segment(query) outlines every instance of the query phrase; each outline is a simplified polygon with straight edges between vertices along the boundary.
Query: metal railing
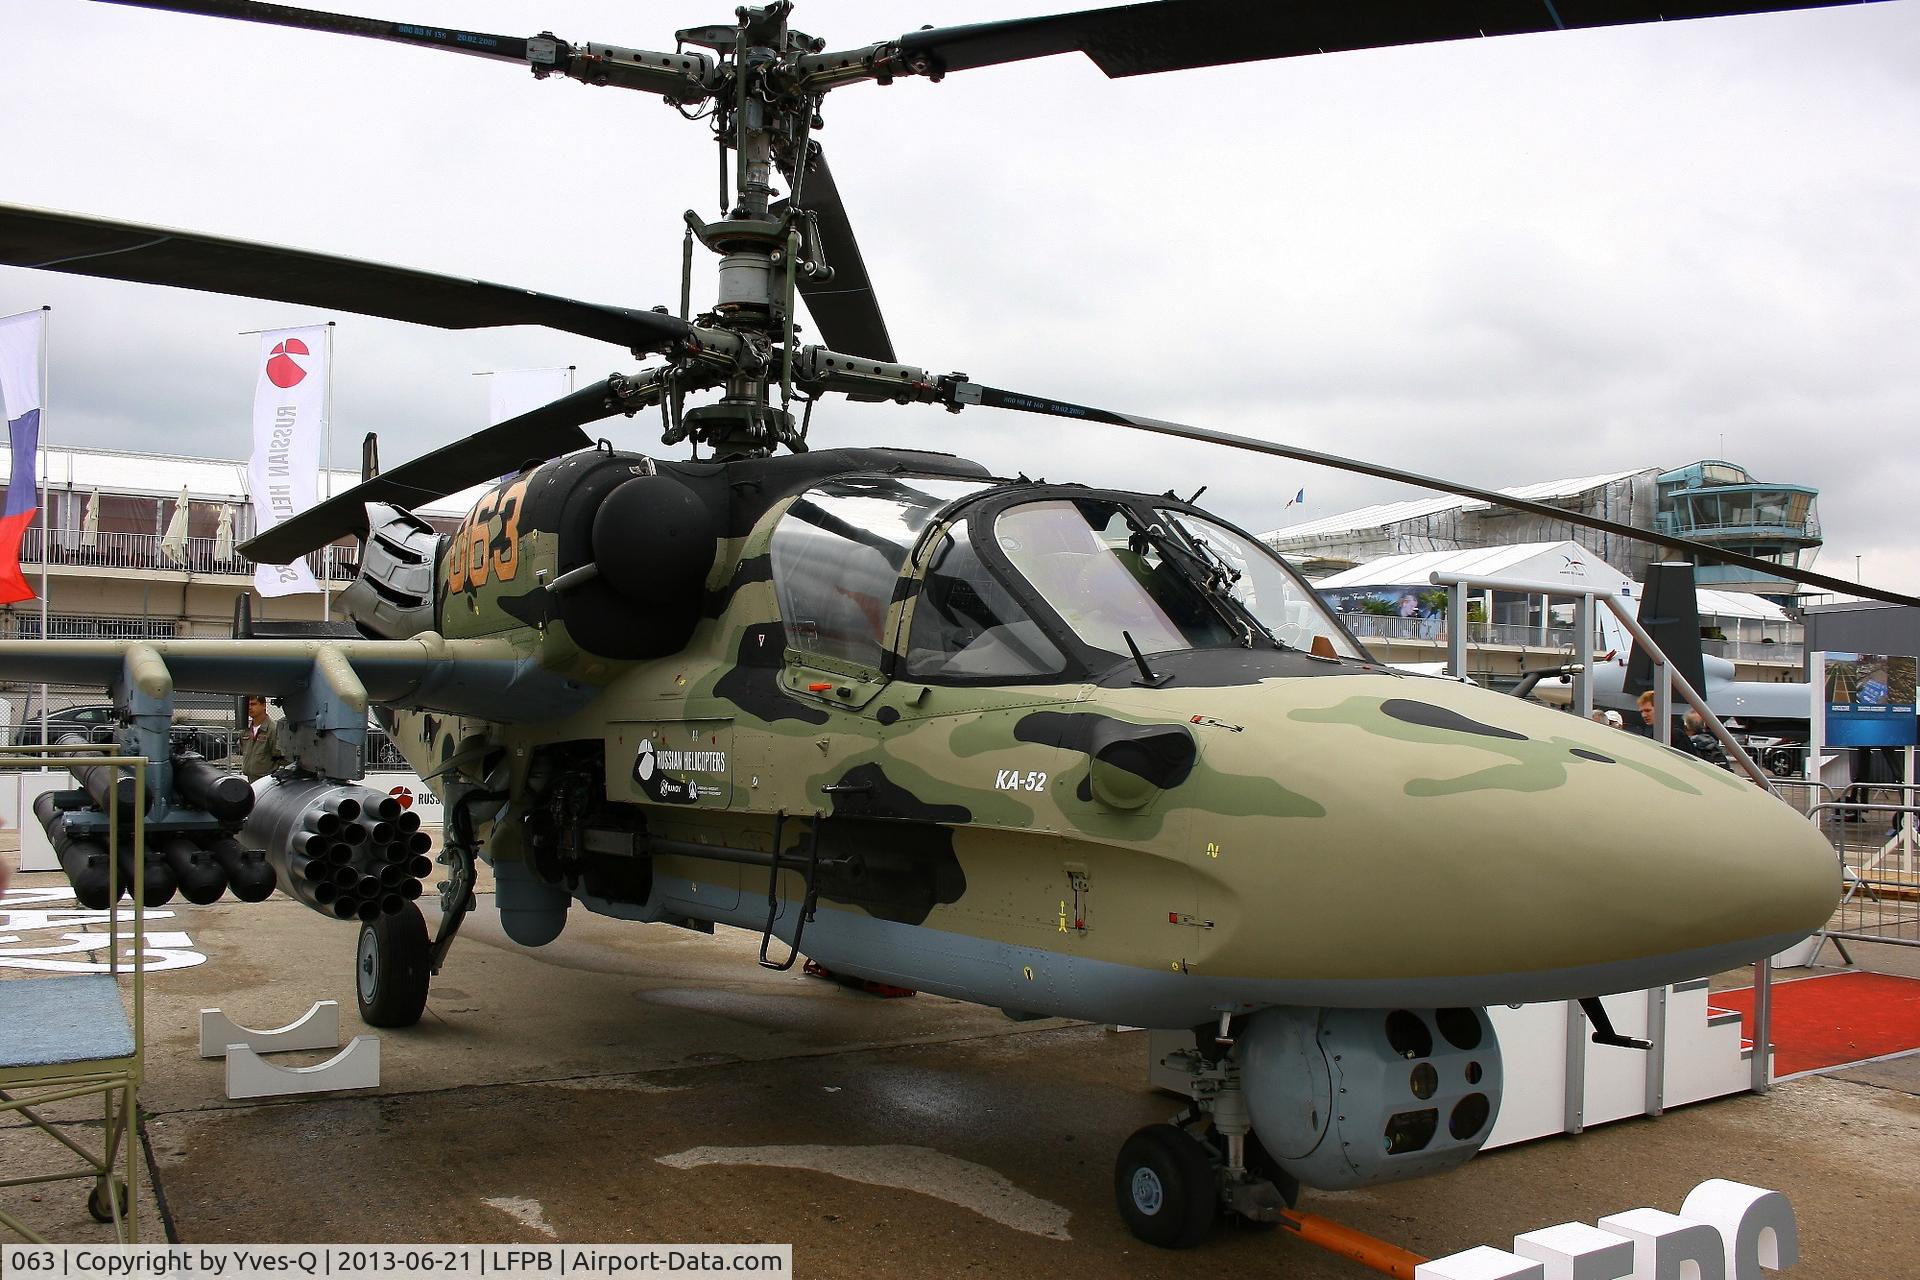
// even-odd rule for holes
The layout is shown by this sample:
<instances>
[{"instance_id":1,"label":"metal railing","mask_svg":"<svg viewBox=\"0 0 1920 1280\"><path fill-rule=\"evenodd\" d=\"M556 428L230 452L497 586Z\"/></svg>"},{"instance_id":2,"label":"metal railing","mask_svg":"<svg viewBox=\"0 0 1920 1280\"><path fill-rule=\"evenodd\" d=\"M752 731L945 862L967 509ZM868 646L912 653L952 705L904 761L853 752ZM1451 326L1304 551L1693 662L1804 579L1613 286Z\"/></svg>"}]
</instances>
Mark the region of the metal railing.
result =
<instances>
[{"instance_id":1,"label":"metal railing","mask_svg":"<svg viewBox=\"0 0 1920 1280\"><path fill-rule=\"evenodd\" d=\"M1500 591L1571 598L1575 604L1573 680L1575 711L1585 719L1593 714L1591 673L1593 669L1596 605L1607 607L1652 664L1652 682L1656 703L1655 724L1664 726L1672 724L1673 696L1676 692L1702 717L1705 725L1734 765L1758 785L1772 792L1772 777L1756 763L1708 705L1705 697L1682 676L1638 619L1612 594L1570 590L1564 585L1435 572L1429 582L1449 590L1451 612L1457 614L1463 609L1467 589ZM1464 635L1450 637L1448 670L1456 675L1466 673Z\"/></svg>"},{"instance_id":2,"label":"metal railing","mask_svg":"<svg viewBox=\"0 0 1920 1280\"><path fill-rule=\"evenodd\" d=\"M180 545L168 545L160 534L117 532L79 533L56 531L45 559L50 566L162 571L252 578L255 563L238 555L232 547L220 548L218 538L201 536L187 537ZM304 557L316 577L350 580L359 569L352 547L329 546ZM42 561L41 542L45 530L31 526L23 536L20 557L23 571L30 575Z\"/></svg>"},{"instance_id":3,"label":"metal railing","mask_svg":"<svg viewBox=\"0 0 1920 1280\"><path fill-rule=\"evenodd\" d=\"M1847 963L1854 963L1844 944L1846 940L1874 942L1920 948L1920 847L1920 783L1876 783L1859 785L1853 798L1839 796L1836 788L1822 784L1830 796L1809 808L1812 816L1834 846L1845 880L1843 895L1813 955L1816 959L1827 940L1832 940ZM1877 793L1894 795L1894 802L1882 802L1866 799Z\"/></svg>"},{"instance_id":4,"label":"metal railing","mask_svg":"<svg viewBox=\"0 0 1920 1280\"><path fill-rule=\"evenodd\" d=\"M1702 652L1736 661L1773 662L1798 666L1804 662L1805 652L1804 644L1797 642L1765 642L1730 640L1702 640Z\"/></svg>"},{"instance_id":5,"label":"metal railing","mask_svg":"<svg viewBox=\"0 0 1920 1280\"><path fill-rule=\"evenodd\" d=\"M1448 616L1410 617L1350 612L1340 614L1341 620L1355 636L1443 643L1451 638L1453 631ZM1493 623L1469 621L1464 628L1468 643L1480 645L1495 644L1534 648L1569 649L1573 641L1572 628L1551 625L1543 632L1537 625L1522 623Z\"/></svg>"},{"instance_id":6,"label":"metal railing","mask_svg":"<svg viewBox=\"0 0 1920 1280\"><path fill-rule=\"evenodd\" d=\"M1774 794L1773 778L1754 761L1706 703L1705 697L1684 678L1642 625L1613 595L1570 591L1566 586L1435 572L1430 583L1448 589L1451 615L1463 616L1467 589L1502 591L1573 598L1575 603L1573 685L1573 710L1584 719L1593 715L1592 686L1596 604L1608 608L1652 663L1651 675L1655 698L1655 724L1664 727L1672 724L1673 696L1676 692L1699 713L1733 765L1764 789ZM1753 962L1754 1007L1750 1091L1766 1093L1771 1085L1771 955ZM1466 672L1466 641L1463 635L1449 641L1448 671L1457 675Z\"/></svg>"}]
</instances>

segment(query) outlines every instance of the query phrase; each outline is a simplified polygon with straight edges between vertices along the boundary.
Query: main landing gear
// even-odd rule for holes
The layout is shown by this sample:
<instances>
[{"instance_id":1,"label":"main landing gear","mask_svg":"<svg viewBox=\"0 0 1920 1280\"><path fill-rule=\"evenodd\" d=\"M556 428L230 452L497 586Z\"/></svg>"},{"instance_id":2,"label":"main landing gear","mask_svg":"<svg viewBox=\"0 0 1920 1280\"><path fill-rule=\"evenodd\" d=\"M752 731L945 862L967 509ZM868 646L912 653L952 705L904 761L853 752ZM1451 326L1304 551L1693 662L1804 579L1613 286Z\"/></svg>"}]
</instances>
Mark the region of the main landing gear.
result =
<instances>
[{"instance_id":1,"label":"main landing gear","mask_svg":"<svg viewBox=\"0 0 1920 1280\"><path fill-rule=\"evenodd\" d=\"M362 924L356 954L356 997L360 1017L368 1027L397 1028L415 1025L424 1013L431 977L437 973L464 919L474 904L473 887L477 871L475 855L470 844L449 840L440 859L452 867L451 877L440 885L442 920L438 936L430 939L423 913L410 901L400 913Z\"/></svg>"}]
</instances>

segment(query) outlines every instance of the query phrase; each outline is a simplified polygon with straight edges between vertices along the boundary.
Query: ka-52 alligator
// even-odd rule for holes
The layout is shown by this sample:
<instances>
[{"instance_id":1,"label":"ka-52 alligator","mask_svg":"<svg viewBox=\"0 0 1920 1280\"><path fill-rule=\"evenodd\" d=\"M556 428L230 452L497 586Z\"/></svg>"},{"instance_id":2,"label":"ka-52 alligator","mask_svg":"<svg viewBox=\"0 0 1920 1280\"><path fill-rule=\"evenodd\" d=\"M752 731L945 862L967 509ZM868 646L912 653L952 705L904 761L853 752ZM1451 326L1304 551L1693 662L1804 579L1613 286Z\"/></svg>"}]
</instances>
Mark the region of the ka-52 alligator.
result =
<instances>
[{"instance_id":1,"label":"ka-52 alligator","mask_svg":"<svg viewBox=\"0 0 1920 1280\"><path fill-rule=\"evenodd\" d=\"M1185 0L935 30L838 51L789 26L789 4L740 9L734 22L679 31L673 53L415 26L237 0L155 0L152 7L384 39L524 65L536 75L639 90L710 122L733 180L730 211L689 231L719 259L717 300L701 313L611 307L322 255L23 208L0 209L0 263L338 308L447 328L536 323L659 358L389 471L260 534L243 551L280 564L344 535L362 537L361 574L340 599L351 634L293 638L0 644L0 674L109 687L126 749L150 757L148 827L189 865L196 847L263 853L281 889L319 912L359 922L360 1014L381 1027L415 1022L488 861L506 934L528 947L551 942L574 910L709 932L717 923L761 932L764 964L811 956L834 972L1035 1014L1197 1031L1193 1109L1127 1140L1116 1167L1116 1200L1132 1231L1161 1246L1195 1243L1222 1212L1271 1221L1306 1186L1348 1188L1457 1167L1484 1143L1501 1099L1502 1065L1486 1005L1581 998L1606 1032L1597 996L1684 979L1771 953L1823 924L1838 895L1833 851L1765 789L1661 745L1487 691L1384 669L1279 557L1191 500L996 477L959 457L889 448L807 451L810 415L825 397L995 408L1155 432L1421 485L1638 539L1645 531L1478 488L1310 450L1028 395L898 362L815 130L828 92L1078 50L1113 77L1372 46L1652 20L1650 7L1608 3L1248 4ZM242 798L166 747L174 690L273 694L293 763ZM370 707L446 805L440 926L431 938L419 909L417 834L356 781ZM94 833L116 779L101 777L46 807L77 887L110 855ZM595 443L586 425L651 410L696 459L665 460ZM491 480L457 534L442 537L409 508ZM1860 587L1672 537L1664 545L1831 589ZM1667 18L1807 6L1697 3ZM802 302L823 342L796 341Z\"/></svg>"}]
</instances>

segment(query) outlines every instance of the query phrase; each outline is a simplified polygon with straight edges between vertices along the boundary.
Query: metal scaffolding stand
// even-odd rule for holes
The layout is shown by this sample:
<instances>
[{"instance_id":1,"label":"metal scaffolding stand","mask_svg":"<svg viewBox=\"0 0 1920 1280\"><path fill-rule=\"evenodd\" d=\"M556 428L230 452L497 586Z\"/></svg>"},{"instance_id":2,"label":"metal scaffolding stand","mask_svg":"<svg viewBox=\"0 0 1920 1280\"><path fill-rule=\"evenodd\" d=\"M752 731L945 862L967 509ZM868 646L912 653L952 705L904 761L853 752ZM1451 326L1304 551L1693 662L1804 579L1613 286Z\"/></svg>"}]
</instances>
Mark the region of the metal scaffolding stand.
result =
<instances>
[{"instance_id":1,"label":"metal scaffolding stand","mask_svg":"<svg viewBox=\"0 0 1920 1280\"><path fill-rule=\"evenodd\" d=\"M87 1209L97 1221L111 1224L120 1243L138 1242L139 1153L137 1096L142 1072L145 946L143 895L145 860L146 759L118 754L118 746L0 748L0 772L29 768L64 768L79 754L90 764L129 769L135 784L130 816L121 814L117 788L109 812L110 850L130 840L133 902L131 933L122 934L118 856L109 857L108 972L0 981L0 1115L17 1114L82 1162L81 1167L0 1180L0 1188L79 1180L93 1181ZM89 1148L36 1108L93 1095L103 1099L103 1123L98 1151ZM32 1243L48 1243L44 1237L1 1209L0 1226ZM121 997L121 953L131 945L132 1020ZM123 1165L123 1176L114 1177L116 1163Z\"/></svg>"}]
</instances>

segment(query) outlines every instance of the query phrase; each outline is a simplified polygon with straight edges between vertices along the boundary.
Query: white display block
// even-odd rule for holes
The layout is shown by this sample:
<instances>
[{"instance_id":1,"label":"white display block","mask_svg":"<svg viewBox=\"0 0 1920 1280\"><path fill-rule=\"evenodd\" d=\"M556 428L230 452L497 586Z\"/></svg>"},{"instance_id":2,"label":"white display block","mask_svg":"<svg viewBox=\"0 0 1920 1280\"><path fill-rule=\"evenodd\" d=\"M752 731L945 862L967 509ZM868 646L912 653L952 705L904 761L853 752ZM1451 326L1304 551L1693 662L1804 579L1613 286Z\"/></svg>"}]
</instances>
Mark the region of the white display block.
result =
<instances>
[{"instance_id":1,"label":"white display block","mask_svg":"<svg viewBox=\"0 0 1920 1280\"><path fill-rule=\"evenodd\" d=\"M243 1045L257 1053L338 1048L340 1035L339 1004L333 1000L315 1003L300 1019L278 1029L256 1030L240 1026L218 1009L201 1009L200 1014L200 1057L205 1058L225 1057L230 1046Z\"/></svg>"},{"instance_id":2,"label":"white display block","mask_svg":"<svg viewBox=\"0 0 1920 1280\"><path fill-rule=\"evenodd\" d=\"M1480 1246L1474 1249L1416 1265L1414 1280L1546 1280L1542 1264L1495 1248Z\"/></svg>"},{"instance_id":3,"label":"white display block","mask_svg":"<svg viewBox=\"0 0 1920 1280\"><path fill-rule=\"evenodd\" d=\"M1635 1247L1630 1239L1577 1222L1563 1224L1515 1236L1514 1253L1543 1263L1545 1280L1623 1280L1633 1275Z\"/></svg>"},{"instance_id":4,"label":"white display block","mask_svg":"<svg viewBox=\"0 0 1920 1280\"><path fill-rule=\"evenodd\" d=\"M1798 1264L1797 1224L1791 1204L1782 1193L1715 1178L1698 1185L1682 1204L1681 1217L1713 1226L1724 1239L1727 1280L1761 1280L1760 1269L1783 1271Z\"/></svg>"},{"instance_id":5,"label":"white display block","mask_svg":"<svg viewBox=\"0 0 1920 1280\"><path fill-rule=\"evenodd\" d=\"M280 1068L266 1061L244 1044L228 1045L226 1053L226 1097L231 1100L302 1095L377 1087L379 1083L379 1038L370 1034L355 1037L337 1056L317 1065L301 1068Z\"/></svg>"},{"instance_id":6,"label":"white display block","mask_svg":"<svg viewBox=\"0 0 1920 1280\"><path fill-rule=\"evenodd\" d=\"M1632 1240L1634 1249L1633 1280L1730 1280L1726 1273L1726 1247L1720 1232L1712 1226L1651 1208L1641 1208L1599 1218L1600 1229Z\"/></svg>"}]
</instances>

